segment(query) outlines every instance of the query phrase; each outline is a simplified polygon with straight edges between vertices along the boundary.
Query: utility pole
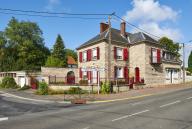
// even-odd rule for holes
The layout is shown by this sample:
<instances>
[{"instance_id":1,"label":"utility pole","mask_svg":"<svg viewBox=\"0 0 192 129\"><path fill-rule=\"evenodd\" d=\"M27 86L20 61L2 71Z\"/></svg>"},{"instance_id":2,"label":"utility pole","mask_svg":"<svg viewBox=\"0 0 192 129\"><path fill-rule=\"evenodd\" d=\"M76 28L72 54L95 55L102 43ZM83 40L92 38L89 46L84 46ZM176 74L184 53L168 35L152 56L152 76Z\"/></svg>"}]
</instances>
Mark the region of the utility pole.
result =
<instances>
[{"instance_id":1,"label":"utility pole","mask_svg":"<svg viewBox=\"0 0 192 129\"><path fill-rule=\"evenodd\" d=\"M108 46L108 80L110 83L111 73L111 36L112 38L111 33L111 15L109 15L108 19L109 29L109 33Z\"/></svg>"},{"instance_id":2,"label":"utility pole","mask_svg":"<svg viewBox=\"0 0 192 129\"><path fill-rule=\"evenodd\" d=\"M185 83L185 43L182 43L183 47L183 83Z\"/></svg>"}]
</instances>

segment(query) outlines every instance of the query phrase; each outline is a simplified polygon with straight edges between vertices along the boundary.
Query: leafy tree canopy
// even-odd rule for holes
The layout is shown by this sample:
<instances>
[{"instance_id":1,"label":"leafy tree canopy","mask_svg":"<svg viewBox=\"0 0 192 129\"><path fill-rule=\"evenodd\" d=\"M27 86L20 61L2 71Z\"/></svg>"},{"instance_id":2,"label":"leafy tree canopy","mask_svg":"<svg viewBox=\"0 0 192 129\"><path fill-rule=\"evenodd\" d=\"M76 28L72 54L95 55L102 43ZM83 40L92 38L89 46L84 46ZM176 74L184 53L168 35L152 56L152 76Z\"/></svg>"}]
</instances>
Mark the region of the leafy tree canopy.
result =
<instances>
[{"instance_id":1,"label":"leafy tree canopy","mask_svg":"<svg viewBox=\"0 0 192 129\"><path fill-rule=\"evenodd\" d=\"M177 55L178 57L179 55L179 53L180 47L178 43L174 43L173 40L170 39L166 37L161 37L163 38L159 39L160 44L164 47L163 48Z\"/></svg>"},{"instance_id":2,"label":"leafy tree canopy","mask_svg":"<svg viewBox=\"0 0 192 129\"><path fill-rule=\"evenodd\" d=\"M43 66L44 65L48 55L50 54L49 49L45 47L44 42L44 40L42 34L43 34L41 30L37 24L29 21L19 21L15 18L14 17L9 21L8 25L3 33L0 37L0 44L4 44L4 51L6 51L3 56L3 58L0 58L0 62L4 61L3 62L3 65L1 62L0 64L3 68L0 68L1 71L18 70L39 70L41 66Z\"/></svg>"},{"instance_id":3,"label":"leafy tree canopy","mask_svg":"<svg viewBox=\"0 0 192 129\"><path fill-rule=\"evenodd\" d=\"M45 66L48 67L65 67L66 63L65 65L64 61L52 56L49 56L47 59Z\"/></svg>"},{"instance_id":4,"label":"leafy tree canopy","mask_svg":"<svg viewBox=\"0 0 192 129\"><path fill-rule=\"evenodd\" d=\"M67 65L67 58L65 50L65 46L62 38L58 33L57 39L56 37L56 41L53 47L51 54L47 60L45 66L48 67L66 67Z\"/></svg>"}]
</instances>

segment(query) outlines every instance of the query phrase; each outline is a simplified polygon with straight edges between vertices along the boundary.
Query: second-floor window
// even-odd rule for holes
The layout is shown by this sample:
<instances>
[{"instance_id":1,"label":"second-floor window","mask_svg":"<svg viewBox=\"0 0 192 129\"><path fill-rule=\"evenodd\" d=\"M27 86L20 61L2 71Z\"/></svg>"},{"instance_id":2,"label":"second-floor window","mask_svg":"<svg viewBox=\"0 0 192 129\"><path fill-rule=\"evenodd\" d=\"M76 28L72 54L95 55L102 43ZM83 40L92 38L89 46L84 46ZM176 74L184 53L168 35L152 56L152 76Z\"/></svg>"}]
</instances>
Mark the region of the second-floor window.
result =
<instances>
[{"instance_id":1,"label":"second-floor window","mask_svg":"<svg viewBox=\"0 0 192 129\"><path fill-rule=\"evenodd\" d=\"M97 60L97 49L95 48L93 49L92 50L92 60Z\"/></svg>"},{"instance_id":2,"label":"second-floor window","mask_svg":"<svg viewBox=\"0 0 192 129\"><path fill-rule=\"evenodd\" d=\"M87 51L84 51L83 54L83 62L86 62L87 60Z\"/></svg>"},{"instance_id":3,"label":"second-floor window","mask_svg":"<svg viewBox=\"0 0 192 129\"><path fill-rule=\"evenodd\" d=\"M152 48L151 51L151 63L161 63L161 50L160 49Z\"/></svg>"},{"instance_id":4,"label":"second-floor window","mask_svg":"<svg viewBox=\"0 0 192 129\"><path fill-rule=\"evenodd\" d=\"M117 59L121 60L122 58L123 60L123 49L121 48L117 48L117 54L116 52L117 56Z\"/></svg>"}]
</instances>

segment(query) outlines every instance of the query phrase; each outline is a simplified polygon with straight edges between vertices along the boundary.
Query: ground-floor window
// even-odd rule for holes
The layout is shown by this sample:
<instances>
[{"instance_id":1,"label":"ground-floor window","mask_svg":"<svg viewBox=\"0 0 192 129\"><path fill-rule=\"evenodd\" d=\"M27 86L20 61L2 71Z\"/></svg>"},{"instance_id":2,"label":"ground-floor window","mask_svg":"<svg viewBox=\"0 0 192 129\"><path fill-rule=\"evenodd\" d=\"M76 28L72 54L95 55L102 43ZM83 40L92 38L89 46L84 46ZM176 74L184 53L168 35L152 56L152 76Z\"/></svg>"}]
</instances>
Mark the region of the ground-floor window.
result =
<instances>
[{"instance_id":1,"label":"ground-floor window","mask_svg":"<svg viewBox=\"0 0 192 129\"><path fill-rule=\"evenodd\" d=\"M117 67L116 72L117 78L123 78L123 68L121 67Z\"/></svg>"},{"instance_id":2,"label":"ground-floor window","mask_svg":"<svg viewBox=\"0 0 192 129\"><path fill-rule=\"evenodd\" d=\"M174 68L166 68L165 71L165 75L167 83L177 83L179 78L179 70Z\"/></svg>"}]
</instances>

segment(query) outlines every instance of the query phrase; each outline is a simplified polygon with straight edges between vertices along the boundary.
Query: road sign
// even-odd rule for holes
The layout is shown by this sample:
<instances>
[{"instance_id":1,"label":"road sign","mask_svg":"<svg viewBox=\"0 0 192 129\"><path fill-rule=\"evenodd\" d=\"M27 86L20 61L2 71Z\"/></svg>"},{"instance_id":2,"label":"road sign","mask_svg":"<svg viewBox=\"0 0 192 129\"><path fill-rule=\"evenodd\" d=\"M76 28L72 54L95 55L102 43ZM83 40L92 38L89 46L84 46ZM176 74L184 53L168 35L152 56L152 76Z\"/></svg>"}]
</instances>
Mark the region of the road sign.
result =
<instances>
[{"instance_id":1,"label":"road sign","mask_svg":"<svg viewBox=\"0 0 192 129\"><path fill-rule=\"evenodd\" d=\"M80 70L84 72L87 71L106 71L106 69L104 68L83 68Z\"/></svg>"}]
</instances>

